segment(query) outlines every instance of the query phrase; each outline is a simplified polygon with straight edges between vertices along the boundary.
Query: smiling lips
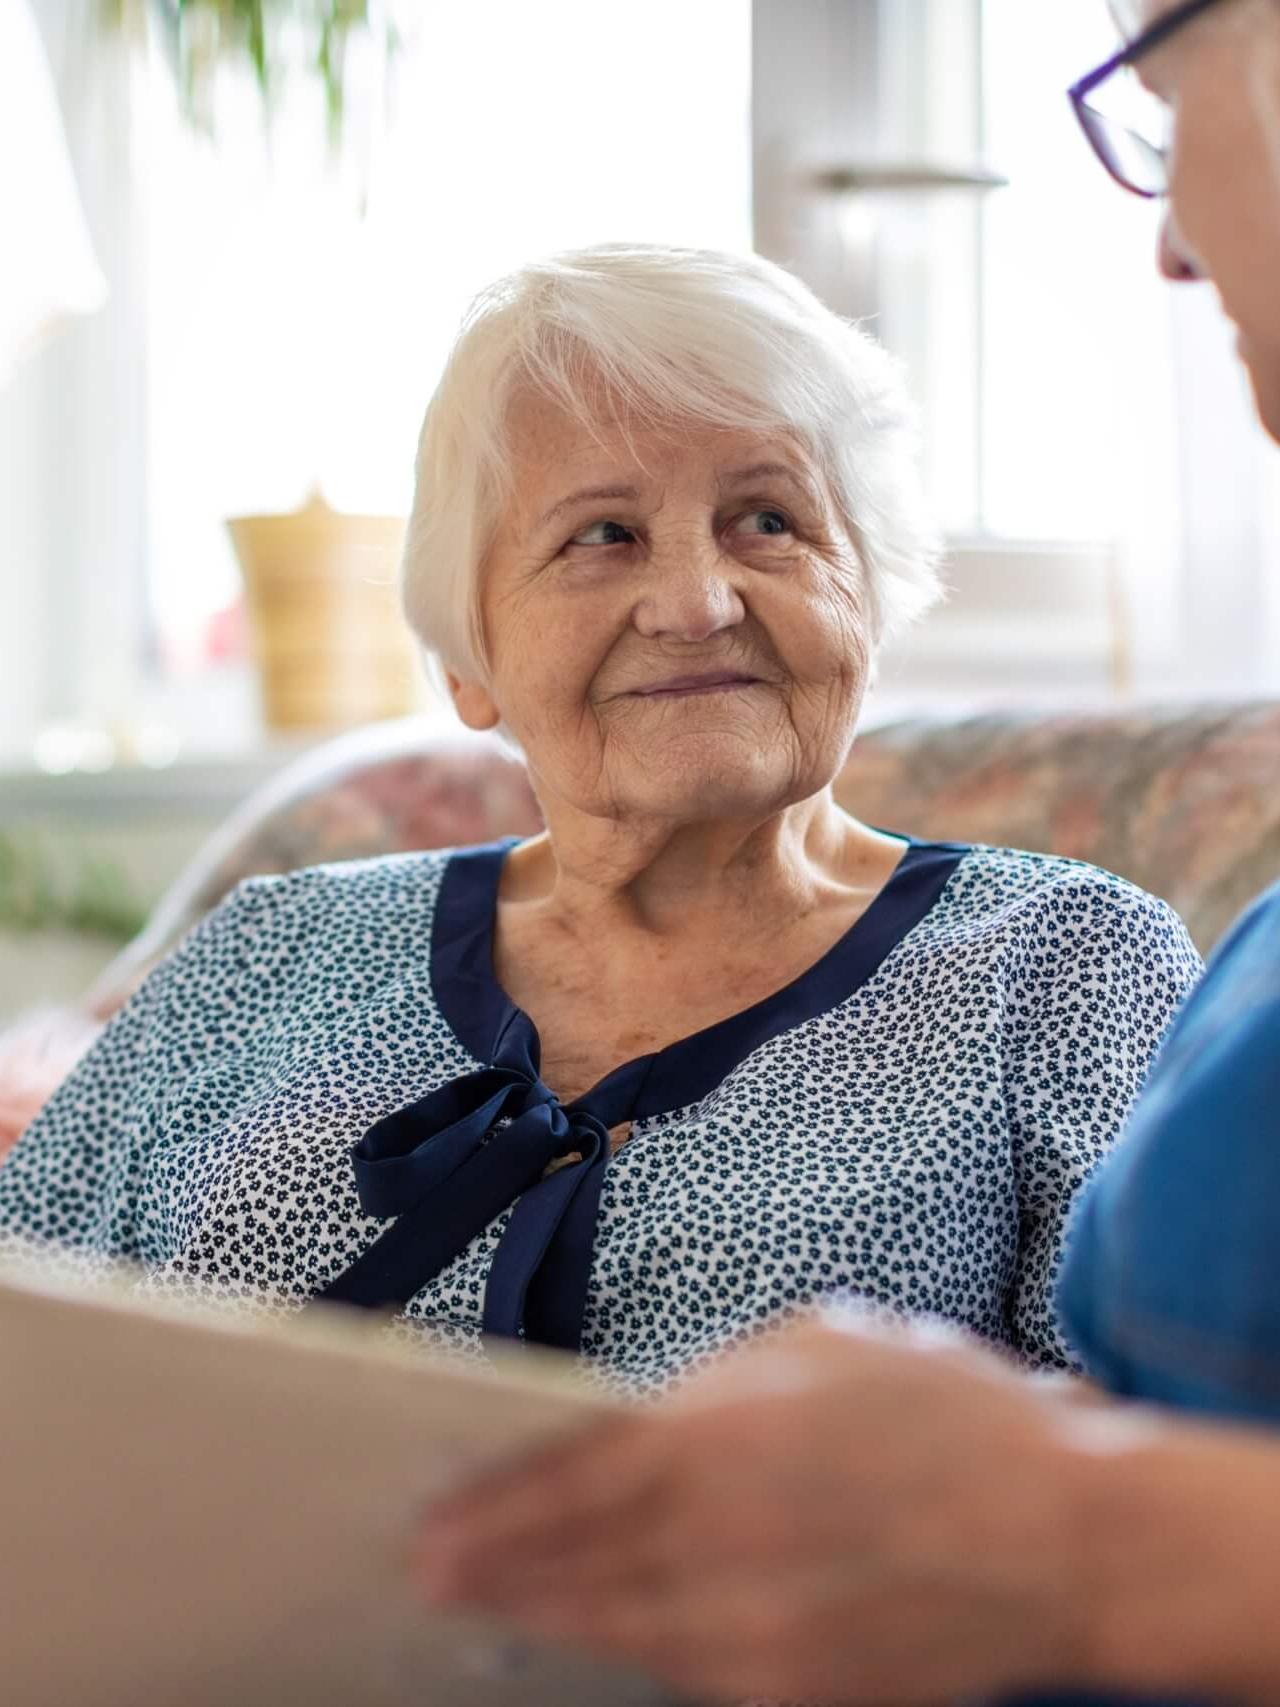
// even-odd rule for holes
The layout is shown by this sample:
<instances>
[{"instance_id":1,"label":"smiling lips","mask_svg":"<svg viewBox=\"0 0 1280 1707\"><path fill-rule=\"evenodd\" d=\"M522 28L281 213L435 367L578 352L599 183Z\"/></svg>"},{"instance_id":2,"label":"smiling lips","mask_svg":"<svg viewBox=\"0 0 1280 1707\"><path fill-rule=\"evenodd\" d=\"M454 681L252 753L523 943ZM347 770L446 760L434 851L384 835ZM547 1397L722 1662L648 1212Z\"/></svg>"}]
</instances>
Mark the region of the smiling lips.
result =
<instances>
[{"instance_id":1,"label":"smiling lips","mask_svg":"<svg viewBox=\"0 0 1280 1707\"><path fill-rule=\"evenodd\" d=\"M679 697L727 692L738 688L757 685L759 678L737 672L719 672L680 676L632 691L636 697L654 698L665 697Z\"/></svg>"}]
</instances>

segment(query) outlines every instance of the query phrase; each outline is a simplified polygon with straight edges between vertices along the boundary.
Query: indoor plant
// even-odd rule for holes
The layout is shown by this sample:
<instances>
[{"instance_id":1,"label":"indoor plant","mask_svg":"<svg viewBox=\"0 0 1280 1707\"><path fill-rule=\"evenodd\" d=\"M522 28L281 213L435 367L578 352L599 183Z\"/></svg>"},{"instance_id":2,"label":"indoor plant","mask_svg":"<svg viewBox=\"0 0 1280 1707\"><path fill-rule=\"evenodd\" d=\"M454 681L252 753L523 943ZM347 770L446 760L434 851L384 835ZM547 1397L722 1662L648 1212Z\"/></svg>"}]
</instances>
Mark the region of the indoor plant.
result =
<instances>
[{"instance_id":1,"label":"indoor plant","mask_svg":"<svg viewBox=\"0 0 1280 1707\"><path fill-rule=\"evenodd\" d=\"M288 70L296 66L309 70L323 86L332 142L340 139L344 111L348 46L363 37L384 65L394 54L398 38L387 0L103 0L109 21L145 26L147 13L153 18L177 72L184 108L192 121L204 128L212 127L214 84L219 65L238 62L251 69L269 114Z\"/></svg>"}]
</instances>

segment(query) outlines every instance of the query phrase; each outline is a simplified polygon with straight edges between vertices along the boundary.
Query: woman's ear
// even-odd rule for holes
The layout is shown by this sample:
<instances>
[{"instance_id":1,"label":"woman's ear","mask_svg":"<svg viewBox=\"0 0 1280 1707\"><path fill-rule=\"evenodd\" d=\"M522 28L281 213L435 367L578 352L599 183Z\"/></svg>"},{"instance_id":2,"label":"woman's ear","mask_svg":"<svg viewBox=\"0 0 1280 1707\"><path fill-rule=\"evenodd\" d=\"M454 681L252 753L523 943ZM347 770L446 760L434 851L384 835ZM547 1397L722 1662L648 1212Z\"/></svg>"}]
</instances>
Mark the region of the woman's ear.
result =
<instances>
[{"instance_id":1,"label":"woman's ear","mask_svg":"<svg viewBox=\"0 0 1280 1707\"><path fill-rule=\"evenodd\" d=\"M458 716L465 726L476 731L488 731L497 727L501 720L501 713L481 683L459 677L451 671L446 671L446 682Z\"/></svg>"}]
</instances>

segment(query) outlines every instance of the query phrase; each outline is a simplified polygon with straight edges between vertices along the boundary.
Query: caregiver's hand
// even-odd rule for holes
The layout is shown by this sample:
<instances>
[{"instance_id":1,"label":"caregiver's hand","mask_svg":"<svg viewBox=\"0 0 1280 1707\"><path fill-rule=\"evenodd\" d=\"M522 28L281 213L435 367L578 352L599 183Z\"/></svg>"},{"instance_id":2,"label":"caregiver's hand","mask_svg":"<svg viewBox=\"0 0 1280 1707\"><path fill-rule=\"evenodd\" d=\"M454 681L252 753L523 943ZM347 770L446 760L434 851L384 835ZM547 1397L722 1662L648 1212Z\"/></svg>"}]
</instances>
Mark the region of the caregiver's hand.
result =
<instances>
[{"instance_id":1,"label":"caregiver's hand","mask_svg":"<svg viewBox=\"0 0 1280 1707\"><path fill-rule=\"evenodd\" d=\"M1083 1564L1090 1505L1078 1497L1072 1465L1094 1455L1065 1445L1065 1436L1092 1419L971 1344L933 1332L887 1331L853 1319L795 1329L727 1360L662 1408L609 1422L602 1430L454 1499L434 1513L423 1544L423 1571L433 1600L479 1605L546 1637L562 1638L638 1664L688 1691L733 1698L756 1695L832 1701L934 1703L968 1694L1090 1678L1095 1644L1092 1597Z\"/></svg>"}]
</instances>

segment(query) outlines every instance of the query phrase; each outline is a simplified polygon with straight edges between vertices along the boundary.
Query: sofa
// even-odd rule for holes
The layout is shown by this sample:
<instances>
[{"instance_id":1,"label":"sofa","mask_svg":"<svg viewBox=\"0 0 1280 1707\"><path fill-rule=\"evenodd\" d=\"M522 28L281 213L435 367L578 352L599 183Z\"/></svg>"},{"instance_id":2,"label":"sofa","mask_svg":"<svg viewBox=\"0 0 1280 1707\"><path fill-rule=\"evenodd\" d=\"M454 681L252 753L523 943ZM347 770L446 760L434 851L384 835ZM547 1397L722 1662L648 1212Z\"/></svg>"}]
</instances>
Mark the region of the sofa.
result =
<instances>
[{"instance_id":1,"label":"sofa","mask_svg":"<svg viewBox=\"0 0 1280 1707\"><path fill-rule=\"evenodd\" d=\"M1280 702L1134 708L1087 714L1006 713L955 720L913 720L871 730L860 737L836 787L841 804L870 823L930 838L1001 843L1078 858L1110 868L1166 899L1181 913L1202 952L1210 952L1234 916L1280 875ZM476 842L538 829L538 807L519 761L493 740L441 736L438 725L413 719L378 725L327 743L289 767L232 816L162 901L148 925L75 1009L34 1016L0 1037L0 1149L17 1135L103 1024L151 967L240 879L316 863Z\"/></svg>"}]
</instances>

